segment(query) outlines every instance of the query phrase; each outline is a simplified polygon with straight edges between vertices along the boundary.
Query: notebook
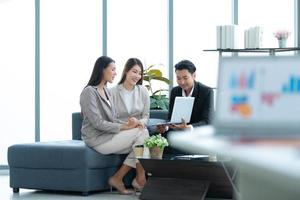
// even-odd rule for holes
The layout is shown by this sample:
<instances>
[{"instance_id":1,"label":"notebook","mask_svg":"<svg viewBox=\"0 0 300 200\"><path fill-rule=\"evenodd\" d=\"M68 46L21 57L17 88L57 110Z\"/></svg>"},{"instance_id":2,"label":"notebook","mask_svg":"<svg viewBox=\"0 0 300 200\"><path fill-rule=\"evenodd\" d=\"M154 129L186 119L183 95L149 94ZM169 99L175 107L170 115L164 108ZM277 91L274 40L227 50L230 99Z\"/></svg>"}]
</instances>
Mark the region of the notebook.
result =
<instances>
[{"instance_id":1,"label":"notebook","mask_svg":"<svg viewBox=\"0 0 300 200\"><path fill-rule=\"evenodd\" d=\"M218 84L216 100L216 109L213 119L213 131L215 135L219 135L227 137L247 138L260 137L264 138L289 137L300 137L300 58L297 56L269 56L267 57L229 57L221 58L219 66Z\"/></svg>"}]
</instances>

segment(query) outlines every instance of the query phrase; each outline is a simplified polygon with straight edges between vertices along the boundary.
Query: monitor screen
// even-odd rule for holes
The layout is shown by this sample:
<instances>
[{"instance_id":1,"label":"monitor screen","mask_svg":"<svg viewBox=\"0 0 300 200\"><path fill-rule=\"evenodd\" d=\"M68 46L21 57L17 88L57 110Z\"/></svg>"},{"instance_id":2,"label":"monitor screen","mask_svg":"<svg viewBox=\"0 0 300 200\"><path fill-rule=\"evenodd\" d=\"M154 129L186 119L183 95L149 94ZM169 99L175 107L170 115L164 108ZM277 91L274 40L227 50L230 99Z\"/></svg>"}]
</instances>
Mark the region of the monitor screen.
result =
<instances>
[{"instance_id":1,"label":"monitor screen","mask_svg":"<svg viewBox=\"0 0 300 200\"><path fill-rule=\"evenodd\" d=\"M215 114L215 123L227 126L243 126L280 127L300 127L300 57L296 56L276 57L278 56L270 56L266 57L233 57L221 58L219 72L217 96L217 110Z\"/></svg>"}]
</instances>

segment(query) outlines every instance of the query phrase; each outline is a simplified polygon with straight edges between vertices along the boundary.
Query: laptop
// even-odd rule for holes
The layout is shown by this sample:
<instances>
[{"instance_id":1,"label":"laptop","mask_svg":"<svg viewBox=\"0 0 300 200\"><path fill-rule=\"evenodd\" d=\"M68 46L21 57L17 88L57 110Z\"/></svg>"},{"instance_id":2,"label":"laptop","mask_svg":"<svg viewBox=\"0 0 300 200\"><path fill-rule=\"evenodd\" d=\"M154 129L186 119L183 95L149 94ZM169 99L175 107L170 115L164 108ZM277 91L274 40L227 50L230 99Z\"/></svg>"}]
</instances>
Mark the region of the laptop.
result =
<instances>
[{"instance_id":1,"label":"laptop","mask_svg":"<svg viewBox=\"0 0 300 200\"><path fill-rule=\"evenodd\" d=\"M220 59L218 81L218 86L216 100L216 110L213 117L213 131L216 136L235 138L271 138L300 137L300 56L269 56L267 57L226 57Z\"/></svg>"},{"instance_id":2,"label":"laptop","mask_svg":"<svg viewBox=\"0 0 300 200\"><path fill-rule=\"evenodd\" d=\"M172 113L170 121L165 122L161 122L154 125L172 124L181 124L183 118L186 123L187 123L191 122L190 121L193 108L194 101L194 97L178 97L178 95L175 99Z\"/></svg>"}]
</instances>

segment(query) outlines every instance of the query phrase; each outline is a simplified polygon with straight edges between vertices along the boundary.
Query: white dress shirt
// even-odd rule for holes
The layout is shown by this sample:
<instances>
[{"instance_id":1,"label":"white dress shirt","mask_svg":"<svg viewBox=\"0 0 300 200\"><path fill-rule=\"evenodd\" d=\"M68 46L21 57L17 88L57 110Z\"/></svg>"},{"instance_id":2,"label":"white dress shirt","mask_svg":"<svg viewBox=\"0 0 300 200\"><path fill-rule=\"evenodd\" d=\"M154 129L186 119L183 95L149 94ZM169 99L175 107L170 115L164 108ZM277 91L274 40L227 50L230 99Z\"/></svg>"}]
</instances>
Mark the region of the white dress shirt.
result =
<instances>
[{"instance_id":1,"label":"white dress shirt","mask_svg":"<svg viewBox=\"0 0 300 200\"><path fill-rule=\"evenodd\" d=\"M185 97L191 97L194 89L194 85L190 93L188 94L190 95L186 95L185 91L182 89L182 96Z\"/></svg>"}]
</instances>

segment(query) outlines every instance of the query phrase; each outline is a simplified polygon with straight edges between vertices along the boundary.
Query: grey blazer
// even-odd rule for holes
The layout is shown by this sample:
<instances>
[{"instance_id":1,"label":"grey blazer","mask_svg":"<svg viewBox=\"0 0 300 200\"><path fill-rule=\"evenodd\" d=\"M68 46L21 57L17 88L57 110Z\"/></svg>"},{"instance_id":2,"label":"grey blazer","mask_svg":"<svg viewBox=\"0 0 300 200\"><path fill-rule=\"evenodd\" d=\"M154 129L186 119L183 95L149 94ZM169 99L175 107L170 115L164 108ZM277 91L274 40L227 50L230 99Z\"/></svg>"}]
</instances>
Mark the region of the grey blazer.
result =
<instances>
[{"instance_id":1,"label":"grey blazer","mask_svg":"<svg viewBox=\"0 0 300 200\"><path fill-rule=\"evenodd\" d=\"M110 140L113 136L113 134L120 132L121 124L116 118L116 114L113 101L109 92L105 89L109 99L111 107L104 98L101 97L96 87L92 86L88 86L81 92L80 99L81 111L83 115L83 120L81 132L82 132L82 139L88 146L92 147L97 145L102 144Z\"/></svg>"},{"instance_id":2,"label":"grey blazer","mask_svg":"<svg viewBox=\"0 0 300 200\"><path fill-rule=\"evenodd\" d=\"M128 121L129 116L130 117L134 117L138 119L145 125L147 124L149 119L150 105L150 98L148 92L148 91L145 86L140 85L136 85L134 89L134 98L132 104L133 104L132 113L128 112L123 99L124 90L123 84L119 84L111 89L110 90L117 113L117 118L122 121Z\"/></svg>"}]
</instances>

